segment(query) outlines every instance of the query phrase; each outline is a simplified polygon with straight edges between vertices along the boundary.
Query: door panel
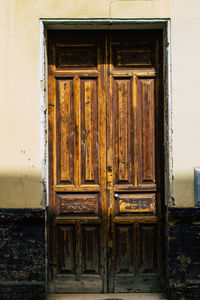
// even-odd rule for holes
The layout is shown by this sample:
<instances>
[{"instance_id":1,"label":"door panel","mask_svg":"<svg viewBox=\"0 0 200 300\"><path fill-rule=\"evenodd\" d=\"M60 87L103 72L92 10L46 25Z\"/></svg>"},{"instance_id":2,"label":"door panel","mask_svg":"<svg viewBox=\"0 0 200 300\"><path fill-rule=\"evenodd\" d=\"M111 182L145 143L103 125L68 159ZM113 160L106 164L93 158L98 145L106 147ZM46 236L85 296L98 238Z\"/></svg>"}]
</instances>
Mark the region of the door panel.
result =
<instances>
[{"instance_id":1,"label":"door panel","mask_svg":"<svg viewBox=\"0 0 200 300\"><path fill-rule=\"evenodd\" d=\"M80 194L76 193L72 194L66 193L67 194L61 193L57 194L56 193L57 214L62 216L67 215L94 215L99 216L100 214L100 210L99 195L98 193L88 194Z\"/></svg>"},{"instance_id":2,"label":"door panel","mask_svg":"<svg viewBox=\"0 0 200 300\"><path fill-rule=\"evenodd\" d=\"M74 274L75 270L75 262L76 264L75 257L76 250L75 233L75 226L73 225L69 225L67 226L59 226L58 229L58 242L60 246L58 250L58 272L61 274Z\"/></svg>"},{"instance_id":3,"label":"door panel","mask_svg":"<svg viewBox=\"0 0 200 300\"><path fill-rule=\"evenodd\" d=\"M134 175L132 171L134 167L133 155L132 157L129 153L133 153L133 140L131 137L133 133L134 128L133 119L133 111L132 98L131 91L132 83L131 79L117 78L113 82L113 106L114 110L113 113L114 125L113 129L115 150L114 164L113 167L115 171L114 174L113 183L118 185L122 184L131 186L133 183L133 177Z\"/></svg>"},{"instance_id":4,"label":"door panel","mask_svg":"<svg viewBox=\"0 0 200 300\"><path fill-rule=\"evenodd\" d=\"M98 96L97 98L98 84L97 79L85 79L81 81L81 93L82 91L81 100L81 129L82 127L81 134L81 167L82 165L81 174L81 184L99 184L98 167L98 109L97 111L98 105Z\"/></svg>"},{"instance_id":5,"label":"door panel","mask_svg":"<svg viewBox=\"0 0 200 300\"><path fill-rule=\"evenodd\" d=\"M117 243L116 252L116 274L133 274L133 239L133 226L127 225L118 225L115 230L116 230Z\"/></svg>"},{"instance_id":6,"label":"door panel","mask_svg":"<svg viewBox=\"0 0 200 300\"><path fill-rule=\"evenodd\" d=\"M106 246L107 242L106 229L106 180L105 176L106 162L106 108L104 92L105 88L104 63L102 52L104 48L104 41L101 36L92 35L68 32L68 34L64 34L58 31L50 34L49 77L49 129L50 165L49 172L54 176L50 176L50 206L49 210L50 234L50 285L51 292L75 292L97 293L106 291L105 283L107 274L106 269Z\"/></svg>"},{"instance_id":7,"label":"door panel","mask_svg":"<svg viewBox=\"0 0 200 300\"><path fill-rule=\"evenodd\" d=\"M83 274L99 274L100 270L99 254L100 246L99 226L97 225L83 225L82 228L82 251L83 255L82 259L83 261L83 265L82 263L83 271L82 269Z\"/></svg>"},{"instance_id":8,"label":"door panel","mask_svg":"<svg viewBox=\"0 0 200 300\"><path fill-rule=\"evenodd\" d=\"M139 111L138 116L138 144L139 150L137 156L140 163L138 167L138 185L153 185L155 182L155 142L154 125L155 121L154 116L154 111L155 107L154 102L155 99L154 94L154 79L150 78L137 78L136 82L138 87L136 87L137 91L138 107Z\"/></svg>"},{"instance_id":9,"label":"door panel","mask_svg":"<svg viewBox=\"0 0 200 300\"><path fill-rule=\"evenodd\" d=\"M115 194L115 215L125 215L129 214L128 217L132 214L144 213L155 214L156 212L156 198L155 200L156 194L154 193L129 193L127 194L122 193L118 194Z\"/></svg>"},{"instance_id":10,"label":"door panel","mask_svg":"<svg viewBox=\"0 0 200 300\"><path fill-rule=\"evenodd\" d=\"M73 96L73 84L72 80L68 79L57 79L56 81L57 101L56 106L57 104L57 118L56 122L57 126L57 140L56 138L57 146L57 185L62 183L67 184L74 184L74 167L73 163L74 159L74 104L72 94Z\"/></svg>"},{"instance_id":11,"label":"door panel","mask_svg":"<svg viewBox=\"0 0 200 300\"><path fill-rule=\"evenodd\" d=\"M50 31L49 36L49 89L48 93L49 105L49 245L49 288L51 292L60 293L141 292L156 292L160 290L162 282L162 233L163 161L162 146L163 142L162 95L161 33L154 31L125 31L121 34L116 31Z\"/></svg>"},{"instance_id":12,"label":"door panel","mask_svg":"<svg viewBox=\"0 0 200 300\"><path fill-rule=\"evenodd\" d=\"M110 216L108 261L109 265L109 292L149 292L158 291L161 287L160 251L159 246L161 239L161 212L158 203L159 196L158 188L162 179L156 176L156 155L159 150L155 135L156 120L160 113L158 101L163 101L157 96L159 86L156 82L157 72L159 73L158 58L158 46L155 36L135 33L134 38L132 32L125 32L122 36L114 32L109 37L109 66L108 77L109 91L107 104L108 114L108 124L112 119L112 127L108 132L108 138L109 166L112 170L111 186L107 188L109 192L110 209L108 213ZM157 161L157 166L161 166L161 161Z\"/></svg>"}]
</instances>

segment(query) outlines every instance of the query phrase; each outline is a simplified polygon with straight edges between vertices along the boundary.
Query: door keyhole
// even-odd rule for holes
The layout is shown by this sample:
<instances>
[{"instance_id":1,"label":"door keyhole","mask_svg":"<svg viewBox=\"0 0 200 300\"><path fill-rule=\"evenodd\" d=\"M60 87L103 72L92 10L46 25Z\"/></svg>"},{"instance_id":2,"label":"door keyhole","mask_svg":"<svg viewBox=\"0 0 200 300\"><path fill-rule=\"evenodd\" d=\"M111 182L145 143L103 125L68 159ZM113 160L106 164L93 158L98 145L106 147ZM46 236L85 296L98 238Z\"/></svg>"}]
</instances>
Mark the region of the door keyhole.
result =
<instances>
[{"instance_id":1,"label":"door keyhole","mask_svg":"<svg viewBox=\"0 0 200 300\"><path fill-rule=\"evenodd\" d=\"M109 166L107 168L107 184L109 187L112 186L112 168L113 167Z\"/></svg>"}]
</instances>

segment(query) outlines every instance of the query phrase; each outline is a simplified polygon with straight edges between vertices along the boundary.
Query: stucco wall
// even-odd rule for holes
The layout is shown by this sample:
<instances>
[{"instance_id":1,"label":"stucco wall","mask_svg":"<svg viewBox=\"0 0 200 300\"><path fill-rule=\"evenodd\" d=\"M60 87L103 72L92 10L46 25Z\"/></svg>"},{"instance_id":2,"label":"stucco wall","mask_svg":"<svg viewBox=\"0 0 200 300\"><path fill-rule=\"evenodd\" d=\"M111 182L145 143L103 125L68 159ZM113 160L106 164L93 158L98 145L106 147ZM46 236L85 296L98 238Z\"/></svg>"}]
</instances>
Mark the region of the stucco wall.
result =
<instances>
[{"instance_id":1,"label":"stucco wall","mask_svg":"<svg viewBox=\"0 0 200 300\"><path fill-rule=\"evenodd\" d=\"M200 61L199 57L200 49L200 5L198 0L120 0L98 0L1 0L0 21L0 43L1 47L0 64L0 97L1 101L0 118L1 145L0 150L0 207L41 207L41 200L40 125L40 96L39 73L39 18L171 18L172 91L173 111L172 119L173 133L173 194L176 205L194 206L193 179L193 168L200 165L199 159L200 141L199 122L198 118L200 109L199 92L199 79L198 72L200 68Z\"/></svg>"}]
</instances>

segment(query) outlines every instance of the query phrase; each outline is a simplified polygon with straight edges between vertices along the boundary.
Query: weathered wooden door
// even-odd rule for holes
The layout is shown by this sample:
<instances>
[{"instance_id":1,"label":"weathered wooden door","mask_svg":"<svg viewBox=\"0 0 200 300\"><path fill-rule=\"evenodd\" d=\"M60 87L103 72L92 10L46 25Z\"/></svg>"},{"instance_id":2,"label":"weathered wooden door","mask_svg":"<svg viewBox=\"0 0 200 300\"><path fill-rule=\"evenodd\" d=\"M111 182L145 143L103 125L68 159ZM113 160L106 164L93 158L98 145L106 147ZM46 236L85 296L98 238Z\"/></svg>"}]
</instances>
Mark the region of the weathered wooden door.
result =
<instances>
[{"instance_id":1,"label":"weathered wooden door","mask_svg":"<svg viewBox=\"0 0 200 300\"><path fill-rule=\"evenodd\" d=\"M162 155L163 136L161 40L161 32L143 31L52 31L49 35L49 78L48 82L49 138L49 285L51 292L64 293L134 292L151 292L160 290L162 281L162 236L164 235L162 222L163 180L163 162Z\"/></svg>"}]
</instances>

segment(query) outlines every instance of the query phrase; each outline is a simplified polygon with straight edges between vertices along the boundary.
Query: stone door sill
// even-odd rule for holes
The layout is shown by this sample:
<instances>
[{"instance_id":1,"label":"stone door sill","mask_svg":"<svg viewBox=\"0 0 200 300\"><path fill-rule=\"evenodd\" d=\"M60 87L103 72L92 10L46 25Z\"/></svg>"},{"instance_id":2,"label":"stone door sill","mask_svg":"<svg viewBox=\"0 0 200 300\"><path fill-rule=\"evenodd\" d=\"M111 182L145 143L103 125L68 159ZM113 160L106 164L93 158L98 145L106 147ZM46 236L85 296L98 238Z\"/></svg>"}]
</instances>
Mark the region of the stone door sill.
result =
<instances>
[{"instance_id":1,"label":"stone door sill","mask_svg":"<svg viewBox=\"0 0 200 300\"><path fill-rule=\"evenodd\" d=\"M133 293L127 294L121 293L123 294L50 294L47 298L47 300L162 300L167 300L166 296L164 294L156 293Z\"/></svg>"}]
</instances>

